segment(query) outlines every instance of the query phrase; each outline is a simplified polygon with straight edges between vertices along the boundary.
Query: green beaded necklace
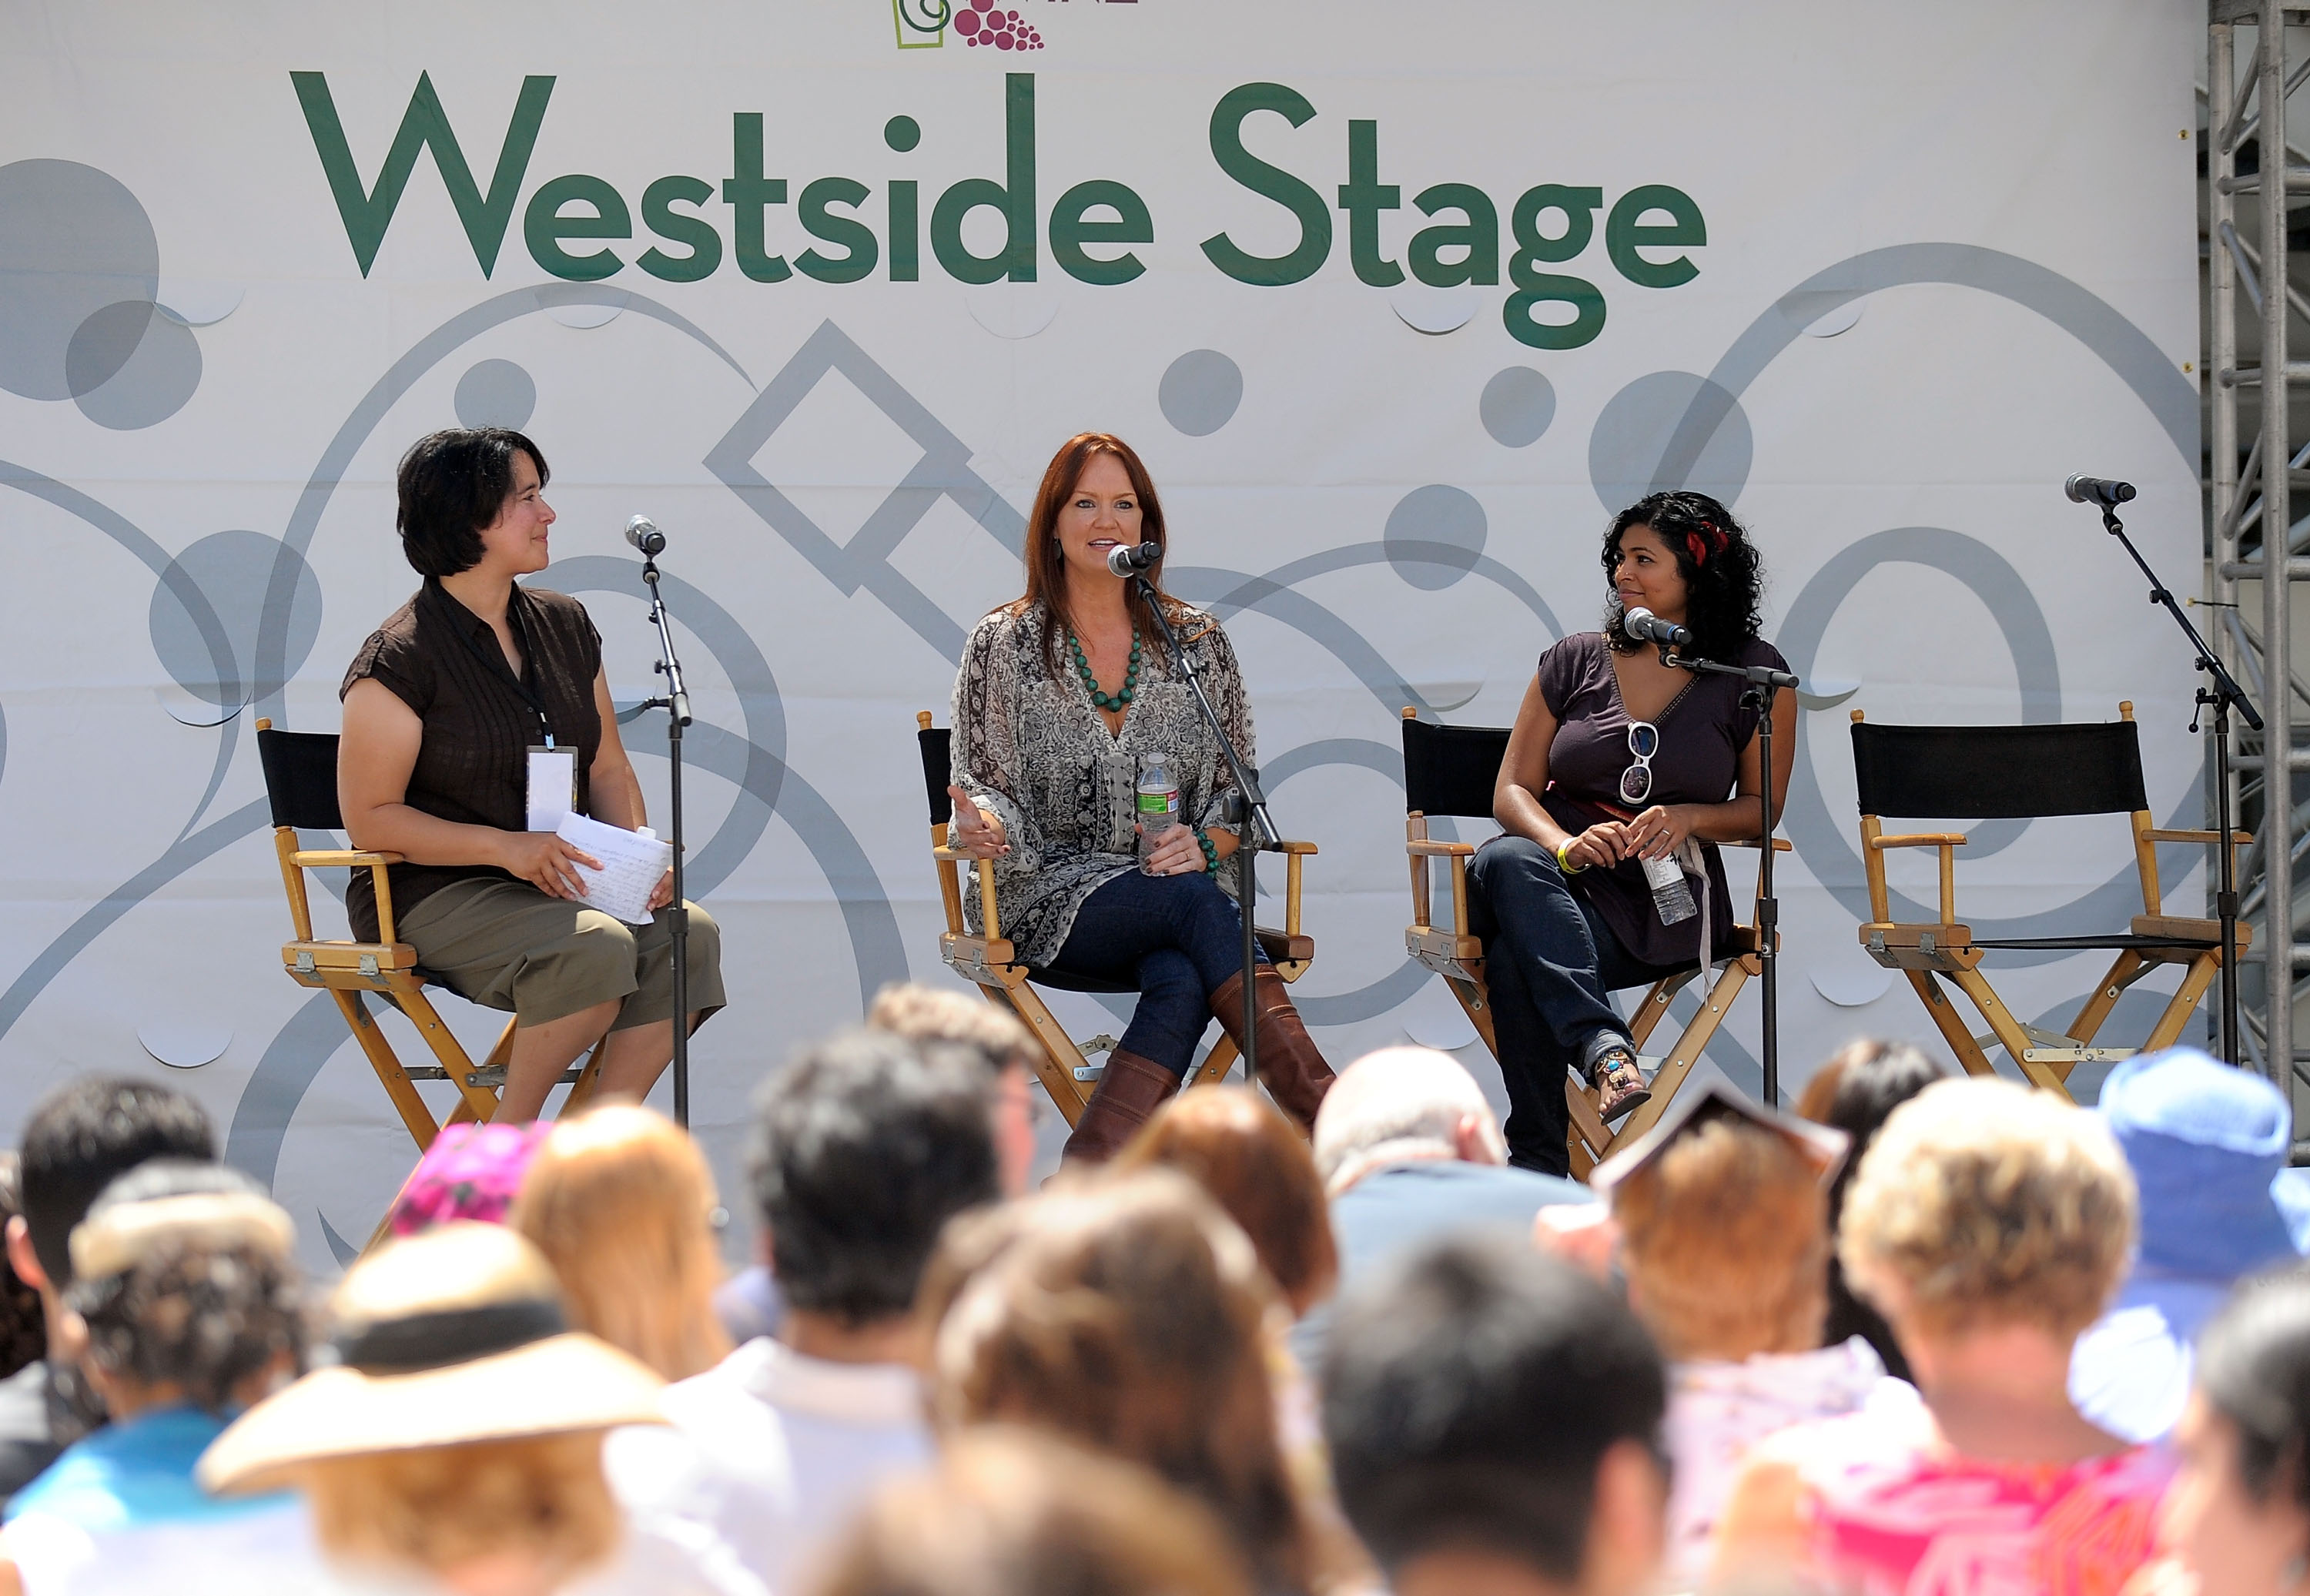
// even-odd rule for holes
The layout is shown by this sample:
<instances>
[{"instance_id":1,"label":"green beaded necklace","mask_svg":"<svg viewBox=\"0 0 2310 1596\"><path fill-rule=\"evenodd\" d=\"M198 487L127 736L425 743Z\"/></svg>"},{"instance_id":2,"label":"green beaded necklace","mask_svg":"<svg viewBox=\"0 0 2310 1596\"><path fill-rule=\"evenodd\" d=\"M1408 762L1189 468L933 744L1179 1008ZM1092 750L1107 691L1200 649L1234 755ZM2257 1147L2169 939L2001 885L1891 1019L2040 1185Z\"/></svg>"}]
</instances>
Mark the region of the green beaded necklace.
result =
<instances>
[{"instance_id":1,"label":"green beaded necklace","mask_svg":"<svg viewBox=\"0 0 2310 1596\"><path fill-rule=\"evenodd\" d=\"M1111 712L1124 710L1134 698L1141 657L1141 644L1135 629L1124 685L1118 693L1110 696L1101 691L1079 637L1070 631L1074 661L1080 676L1094 705L1101 710Z\"/></svg>"}]
</instances>

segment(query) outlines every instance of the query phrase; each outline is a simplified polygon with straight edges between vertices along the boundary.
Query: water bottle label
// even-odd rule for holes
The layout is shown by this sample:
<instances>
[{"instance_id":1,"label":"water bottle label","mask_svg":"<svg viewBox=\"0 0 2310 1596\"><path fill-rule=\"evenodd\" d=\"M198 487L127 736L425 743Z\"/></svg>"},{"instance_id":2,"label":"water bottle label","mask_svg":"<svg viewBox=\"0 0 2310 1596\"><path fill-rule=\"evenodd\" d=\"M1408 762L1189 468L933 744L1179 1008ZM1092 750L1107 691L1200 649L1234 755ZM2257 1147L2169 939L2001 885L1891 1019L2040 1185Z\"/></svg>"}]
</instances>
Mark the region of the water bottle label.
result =
<instances>
[{"instance_id":1,"label":"water bottle label","mask_svg":"<svg viewBox=\"0 0 2310 1596\"><path fill-rule=\"evenodd\" d=\"M1697 915L1698 908L1681 868L1674 859L1645 859L1641 863L1650 887L1656 912L1664 925L1672 925Z\"/></svg>"}]
</instances>

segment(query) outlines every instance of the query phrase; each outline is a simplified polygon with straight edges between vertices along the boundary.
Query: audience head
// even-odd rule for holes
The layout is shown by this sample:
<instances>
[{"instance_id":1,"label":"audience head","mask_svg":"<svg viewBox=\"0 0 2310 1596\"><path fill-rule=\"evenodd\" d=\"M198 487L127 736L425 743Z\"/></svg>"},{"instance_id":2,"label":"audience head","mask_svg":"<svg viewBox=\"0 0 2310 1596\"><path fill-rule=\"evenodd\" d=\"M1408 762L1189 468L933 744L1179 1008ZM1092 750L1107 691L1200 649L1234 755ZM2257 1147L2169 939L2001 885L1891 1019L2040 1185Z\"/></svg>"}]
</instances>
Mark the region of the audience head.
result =
<instances>
[{"instance_id":1,"label":"audience head","mask_svg":"<svg viewBox=\"0 0 2310 1596\"><path fill-rule=\"evenodd\" d=\"M1368 1054L1340 1073L1319 1110L1313 1132L1313 1156L1329 1193L1335 1196L1369 1172L1397 1163L1440 1158L1502 1166L1507 1161L1506 1144L1492 1109L1472 1076L1450 1055L1430 1048L1396 1045Z\"/></svg>"},{"instance_id":2,"label":"audience head","mask_svg":"<svg viewBox=\"0 0 2310 1596\"><path fill-rule=\"evenodd\" d=\"M2176 1435L2182 1466L2160 1511L2160 1542L2196 1576L2198 1590L2242 1596L2271 1596L2298 1587L2310 1549L2310 1271L2297 1268L2245 1284L2203 1333L2197 1356L2195 1391Z\"/></svg>"},{"instance_id":3,"label":"audience head","mask_svg":"<svg viewBox=\"0 0 2310 1596\"><path fill-rule=\"evenodd\" d=\"M885 1487L857 1521L817 1589L817 1596L1250 1596L1253 1587L1239 1557L1208 1512L1145 1469L1034 1432L1006 1427L983 1427L950 1438L934 1471Z\"/></svg>"},{"instance_id":4,"label":"audience head","mask_svg":"<svg viewBox=\"0 0 2310 1596\"><path fill-rule=\"evenodd\" d=\"M1829 1237L1822 1168L1787 1136L1739 1113L1706 1110L1611 1189L1611 1210L1620 1230L1631 1303L1673 1360L1741 1361L1755 1354L1804 1351L1818 1346L1826 1307Z\"/></svg>"},{"instance_id":5,"label":"audience head","mask_svg":"<svg viewBox=\"0 0 2310 1596\"><path fill-rule=\"evenodd\" d=\"M1910 1044L1862 1037L1839 1047L1805 1085L1795 1110L1803 1118L1845 1132L1852 1149L1832 1190L1839 1195L1858 1166L1860 1157L1893 1110L1948 1074L1936 1061Z\"/></svg>"},{"instance_id":6,"label":"audience head","mask_svg":"<svg viewBox=\"0 0 2310 1596\"><path fill-rule=\"evenodd\" d=\"M1608 1596L1646 1588L1663 1552L1667 1482L1660 1440L1666 1398L1663 1361L1645 1329L1607 1288L1571 1266L1489 1237L1446 1240L1396 1261L1345 1292L1325 1347L1324 1424L1342 1509L1398 1592L1453 1588L1455 1566L1503 1563L1560 1585Z\"/></svg>"},{"instance_id":7,"label":"audience head","mask_svg":"<svg viewBox=\"0 0 2310 1596\"><path fill-rule=\"evenodd\" d=\"M1198 1184L1241 1227L1294 1317L1301 1315L1329 1295L1338 1277L1338 1258L1321 1180L1306 1142L1292 1125L1255 1090L1235 1085L1195 1086L1164 1105L1113 1163L1118 1172L1159 1166L1177 1170Z\"/></svg>"},{"instance_id":8,"label":"audience head","mask_svg":"<svg viewBox=\"0 0 2310 1596\"><path fill-rule=\"evenodd\" d=\"M388 1216L388 1231L394 1236L409 1236L452 1220L502 1223L519 1192L529 1165L552 1128L546 1121L483 1124L458 1123L442 1127L398 1193Z\"/></svg>"},{"instance_id":9,"label":"audience head","mask_svg":"<svg viewBox=\"0 0 2310 1596\"><path fill-rule=\"evenodd\" d=\"M985 1060L994 1093L993 1127L1005 1194L1017 1197L1025 1192L1036 1153L1032 1073L1037 1050L1031 1034L1017 1019L988 1002L954 991L909 983L886 984L877 993L866 1019L866 1026L918 1043L948 1043L974 1050Z\"/></svg>"},{"instance_id":10,"label":"audience head","mask_svg":"<svg viewBox=\"0 0 2310 1596\"><path fill-rule=\"evenodd\" d=\"M712 1296L723 1275L712 1217L718 1209L712 1175L695 1141L664 1117L639 1105L611 1104L556 1123L533 1158L508 1219L554 1267L574 1323L635 1357L671 1382L701 1373L728 1353L731 1345L713 1311Z\"/></svg>"},{"instance_id":11,"label":"audience head","mask_svg":"<svg viewBox=\"0 0 2310 1596\"><path fill-rule=\"evenodd\" d=\"M1990 1077L1939 1081L1893 1112L1863 1159L1846 1196L1838 1250L1854 1287L1885 1313L1924 1384L1935 1378L1919 1347L1950 1344L1974 1332L2022 1327L2040 1331L2062 1350L2103 1311L2122 1276L2137 1229L2135 1188L2123 1156L2099 1117L2049 1094Z\"/></svg>"},{"instance_id":12,"label":"audience head","mask_svg":"<svg viewBox=\"0 0 2310 1596\"><path fill-rule=\"evenodd\" d=\"M295 1233L290 1217L246 1176L218 1165L155 1158L111 1183L72 1235L73 1280L62 1298L84 1341L82 1366L115 1418L126 1418L151 1407L183 1402L221 1416L237 1411L301 1371L304 1349L300 1279L291 1259Z\"/></svg>"},{"instance_id":13,"label":"audience head","mask_svg":"<svg viewBox=\"0 0 2310 1596\"><path fill-rule=\"evenodd\" d=\"M566 1329L558 1282L547 1260L509 1227L460 1221L390 1245L354 1264L332 1299L336 1364L317 1369L242 1416L203 1455L196 1475L209 1490L231 1493L302 1488L323 1548L347 1563L454 1583L461 1574L490 1567L512 1589L554 1589L611 1555L622 1522L601 1469L601 1435L613 1426L660 1422L658 1375L596 1338Z\"/></svg>"},{"instance_id":14,"label":"audience head","mask_svg":"<svg viewBox=\"0 0 2310 1596\"><path fill-rule=\"evenodd\" d=\"M983 1085L954 1054L874 1030L855 1028L809 1047L770 1082L760 1097L751 1167L753 1185L779 1288L790 1307L854 1329L908 1315L927 1261L948 1219L1001 1196Z\"/></svg>"},{"instance_id":15,"label":"audience head","mask_svg":"<svg viewBox=\"0 0 2310 1596\"><path fill-rule=\"evenodd\" d=\"M1279 1444L1263 1326L1272 1290L1246 1237L1187 1180L1167 1171L1148 1171L1023 1202L990 1262L962 1288L939 1330L934 1359L935 1407L945 1427L999 1420L1060 1433L1145 1465L1203 1502L1228 1525L1264 1583L1303 1589L1309 1571L1298 1514Z\"/></svg>"},{"instance_id":16,"label":"audience head","mask_svg":"<svg viewBox=\"0 0 2310 1596\"><path fill-rule=\"evenodd\" d=\"M2299 1174L2288 1169L2293 1120L2286 1097L2258 1074L2226 1066L2195 1049L2177 1048L2126 1060L2111 1072L2099 1096L2098 1109L2133 1172L2141 1199L2139 1265L2164 1273L2222 1282L2299 1257L2297 1238L2310 1234L2310 1200Z\"/></svg>"},{"instance_id":17,"label":"audience head","mask_svg":"<svg viewBox=\"0 0 2310 1596\"><path fill-rule=\"evenodd\" d=\"M217 1154L213 1130L204 1111L188 1097L152 1082L91 1077L65 1085L36 1106L21 1135L20 1175L22 1224L9 1224L10 1256L20 1276L36 1287L59 1292L72 1280L69 1238L97 1197L118 1176L154 1158L212 1162Z\"/></svg>"},{"instance_id":18,"label":"audience head","mask_svg":"<svg viewBox=\"0 0 2310 1596\"><path fill-rule=\"evenodd\" d=\"M0 1380L47 1356L47 1330L39 1290L20 1276L4 1251L0 1251ZM0 1233L4 1233L9 1223L22 1217L19 1157L12 1150L0 1153Z\"/></svg>"}]
</instances>

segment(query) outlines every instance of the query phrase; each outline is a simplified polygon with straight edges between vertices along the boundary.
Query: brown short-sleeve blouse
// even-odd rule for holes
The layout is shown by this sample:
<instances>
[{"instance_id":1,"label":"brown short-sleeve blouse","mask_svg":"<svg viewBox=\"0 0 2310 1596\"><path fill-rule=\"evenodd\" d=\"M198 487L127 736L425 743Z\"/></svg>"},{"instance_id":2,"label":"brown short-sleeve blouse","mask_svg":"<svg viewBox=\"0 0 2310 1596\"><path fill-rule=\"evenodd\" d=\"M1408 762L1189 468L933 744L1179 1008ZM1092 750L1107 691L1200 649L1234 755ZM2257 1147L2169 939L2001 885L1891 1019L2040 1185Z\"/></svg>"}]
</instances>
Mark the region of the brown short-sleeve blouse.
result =
<instances>
[{"instance_id":1,"label":"brown short-sleeve blouse","mask_svg":"<svg viewBox=\"0 0 2310 1596\"><path fill-rule=\"evenodd\" d=\"M523 643L525 670L518 684L491 626L430 579L363 643L341 683L341 699L359 680L374 678L408 705L423 722L422 739L404 799L411 807L444 820L520 832L525 826L526 750L546 740L576 751L578 811L590 814L588 774L603 734L593 687L601 667L600 638L581 603L563 594L515 584L508 614ZM515 879L493 866L402 863L388 868L396 916L449 882L472 878ZM347 895L348 915L357 939L374 941L378 926L369 872L356 871Z\"/></svg>"},{"instance_id":2,"label":"brown short-sleeve blouse","mask_svg":"<svg viewBox=\"0 0 2310 1596\"><path fill-rule=\"evenodd\" d=\"M1602 632L1569 635L1545 652L1539 664L1538 686L1559 727L1549 750L1550 785L1540 800L1558 824L1573 832L1628 812L1618 785L1632 758L1627 740L1629 720ZM1653 785L1645 804L1724 803L1733 794L1741 755L1756 733L1759 712L1740 701L1746 683L1721 675L1696 675L1680 697L1655 718L1661 746L1652 762ZM1660 967L1687 964L1699 958L1699 919L1696 916L1672 926L1659 921L1640 863L1628 861L1609 870L1591 869L1572 878L1573 889L1588 898L1628 953ZM1736 921L1718 849L1703 843L1719 952ZM1747 645L1736 664L1788 668L1774 646L1759 638Z\"/></svg>"}]
</instances>

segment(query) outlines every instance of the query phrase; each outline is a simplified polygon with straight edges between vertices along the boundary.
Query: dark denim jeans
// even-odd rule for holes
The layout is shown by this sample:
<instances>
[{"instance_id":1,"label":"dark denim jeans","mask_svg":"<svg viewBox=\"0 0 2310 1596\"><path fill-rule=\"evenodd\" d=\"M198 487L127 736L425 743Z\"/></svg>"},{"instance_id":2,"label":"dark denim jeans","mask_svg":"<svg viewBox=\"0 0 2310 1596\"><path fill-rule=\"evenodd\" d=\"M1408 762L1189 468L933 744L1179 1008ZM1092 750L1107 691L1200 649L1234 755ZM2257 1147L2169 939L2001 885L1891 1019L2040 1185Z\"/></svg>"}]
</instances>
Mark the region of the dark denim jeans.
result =
<instances>
[{"instance_id":1,"label":"dark denim jeans","mask_svg":"<svg viewBox=\"0 0 2310 1596\"><path fill-rule=\"evenodd\" d=\"M1118 1045L1177 1074L1184 1074L1211 1018L1207 999L1220 984L1242 973L1242 922L1235 906L1208 873L1151 877L1135 870L1100 885L1083 903L1052 967L1061 972L1136 985L1139 1001Z\"/></svg>"},{"instance_id":2,"label":"dark denim jeans","mask_svg":"<svg viewBox=\"0 0 2310 1596\"><path fill-rule=\"evenodd\" d=\"M1626 950L1585 901L1570 889L1552 853L1528 838L1504 835L1481 847L1469 864L1471 930L1485 942L1487 978L1499 1062L1512 1111L1504 1131L1513 1165L1547 1174L1568 1174L1568 1115L1563 1090L1568 1067L1583 1073L1609 1045L1628 1045L1628 1028L1607 995L1619 988L1650 984L1667 971L1637 960Z\"/></svg>"}]
</instances>

